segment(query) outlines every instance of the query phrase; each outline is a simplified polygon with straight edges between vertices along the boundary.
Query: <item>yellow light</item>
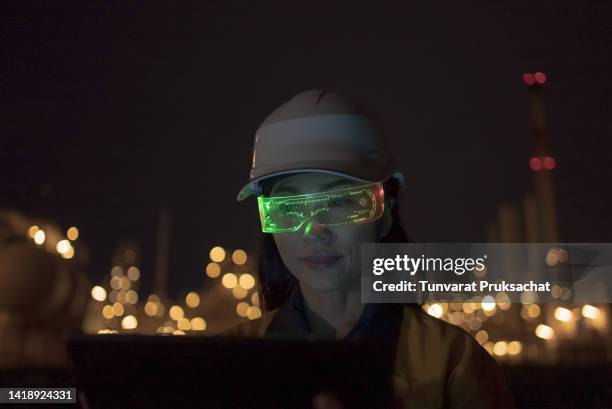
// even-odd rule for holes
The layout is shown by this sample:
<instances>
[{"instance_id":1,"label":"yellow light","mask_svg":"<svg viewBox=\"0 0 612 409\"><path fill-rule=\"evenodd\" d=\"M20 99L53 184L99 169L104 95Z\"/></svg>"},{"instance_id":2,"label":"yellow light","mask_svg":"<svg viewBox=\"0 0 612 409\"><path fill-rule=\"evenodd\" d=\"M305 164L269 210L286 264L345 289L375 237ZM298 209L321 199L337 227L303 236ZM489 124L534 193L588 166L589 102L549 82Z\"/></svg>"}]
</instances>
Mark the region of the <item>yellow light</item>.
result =
<instances>
[{"instance_id":1,"label":"yellow light","mask_svg":"<svg viewBox=\"0 0 612 409\"><path fill-rule=\"evenodd\" d=\"M127 271L127 275L128 279L132 281L136 281L138 280L140 276L140 272L138 268L135 266L130 266Z\"/></svg>"},{"instance_id":2,"label":"yellow light","mask_svg":"<svg viewBox=\"0 0 612 409\"><path fill-rule=\"evenodd\" d=\"M517 341L511 341L508 345L507 349L507 353L510 355L516 355L520 354L522 350L522 346L521 342Z\"/></svg>"},{"instance_id":3,"label":"yellow light","mask_svg":"<svg viewBox=\"0 0 612 409\"><path fill-rule=\"evenodd\" d=\"M91 295L94 300L102 302L106 300L107 295L106 291L103 287L99 286L94 286L91 291Z\"/></svg>"},{"instance_id":4,"label":"yellow light","mask_svg":"<svg viewBox=\"0 0 612 409\"><path fill-rule=\"evenodd\" d=\"M135 329L138 325L137 319L133 315L129 315L125 317L124 317L121 322L122 328L130 330L131 329Z\"/></svg>"},{"instance_id":5,"label":"yellow light","mask_svg":"<svg viewBox=\"0 0 612 409\"><path fill-rule=\"evenodd\" d=\"M240 249L233 251L232 257L232 261L237 265L242 265L246 263L247 259L247 255L245 251Z\"/></svg>"},{"instance_id":6,"label":"yellow light","mask_svg":"<svg viewBox=\"0 0 612 409\"><path fill-rule=\"evenodd\" d=\"M112 309L114 315L118 317L124 314L125 311L123 305L120 303L117 302L113 304Z\"/></svg>"},{"instance_id":7,"label":"yellow light","mask_svg":"<svg viewBox=\"0 0 612 409\"><path fill-rule=\"evenodd\" d=\"M133 290L129 290L128 292L127 290L126 299L127 303L132 304L136 304L138 301L138 294Z\"/></svg>"},{"instance_id":8,"label":"yellow light","mask_svg":"<svg viewBox=\"0 0 612 409\"><path fill-rule=\"evenodd\" d=\"M44 230L37 230L34 236L34 242L39 245L42 245L45 241L45 234Z\"/></svg>"},{"instance_id":9,"label":"yellow light","mask_svg":"<svg viewBox=\"0 0 612 409\"><path fill-rule=\"evenodd\" d=\"M496 307L495 299L492 296L488 295L483 298L483 299L481 303L482 309L486 312L492 312Z\"/></svg>"},{"instance_id":10,"label":"yellow light","mask_svg":"<svg viewBox=\"0 0 612 409\"><path fill-rule=\"evenodd\" d=\"M103 308L102 313L103 317L107 319L111 319L114 317L113 308L111 305L105 305Z\"/></svg>"},{"instance_id":11,"label":"yellow light","mask_svg":"<svg viewBox=\"0 0 612 409\"><path fill-rule=\"evenodd\" d=\"M454 325L459 325L461 324L463 320L463 314L457 311L456 312L452 312L448 314L448 322Z\"/></svg>"},{"instance_id":12,"label":"yellow light","mask_svg":"<svg viewBox=\"0 0 612 409\"><path fill-rule=\"evenodd\" d=\"M122 304L126 304L127 302L127 292L123 290L119 290L117 294L117 302L121 303Z\"/></svg>"},{"instance_id":13,"label":"yellow light","mask_svg":"<svg viewBox=\"0 0 612 409\"><path fill-rule=\"evenodd\" d=\"M442 316L443 312L443 311L442 307L438 304L432 304L427 310L427 312L428 314L437 318L439 318Z\"/></svg>"},{"instance_id":14,"label":"yellow light","mask_svg":"<svg viewBox=\"0 0 612 409\"><path fill-rule=\"evenodd\" d=\"M537 337L547 340L553 339L554 337L554 330L550 327L546 325L541 324L536 327L535 333Z\"/></svg>"},{"instance_id":15,"label":"yellow light","mask_svg":"<svg viewBox=\"0 0 612 409\"><path fill-rule=\"evenodd\" d=\"M245 273L247 274L242 274L239 279L239 285L243 288L247 290L252 289L255 285L255 279L251 274Z\"/></svg>"},{"instance_id":16,"label":"yellow light","mask_svg":"<svg viewBox=\"0 0 612 409\"><path fill-rule=\"evenodd\" d=\"M493 353L498 356L502 356L506 355L508 347L508 344L504 341L500 341L496 343L495 343L493 347Z\"/></svg>"},{"instance_id":17,"label":"yellow light","mask_svg":"<svg viewBox=\"0 0 612 409\"><path fill-rule=\"evenodd\" d=\"M206 321L201 317L195 317L191 319L191 327L193 330L200 331L204 331L206 328Z\"/></svg>"},{"instance_id":18,"label":"yellow light","mask_svg":"<svg viewBox=\"0 0 612 409\"><path fill-rule=\"evenodd\" d=\"M248 293L248 290L245 289L240 286L234 286L236 287L232 288L232 295L237 299L242 299L246 297Z\"/></svg>"},{"instance_id":19,"label":"yellow light","mask_svg":"<svg viewBox=\"0 0 612 409\"><path fill-rule=\"evenodd\" d=\"M462 308L465 313L470 313L474 312L475 308L474 309L473 303L463 303ZM451 307L452 309L452 304Z\"/></svg>"},{"instance_id":20,"label":"yellow light","mask_svg":"<svg viewBox=\"0 0 612 409\"><path fill-rule=\"evenodd\" d=\"M251 297L251 301L253 305L259 306L259 295L256 291L255 293L253 293Z\"/></svg>"},{"instance_id":21,"label":"yellow light","mask_svg":"<svg viewBox=\"0 0 612 409\"><path fill-rule=\"evenodd\" d=\"M552 248L550 249L549 249L546 255L546 261L547 265L551 266L555 266L558 262L559 261L558 252L556 248Z\"/></svg>"},{"instance_id":22,"label":"yellow light","mask_svg":"<svg viewBox=\"0 0 612 409\"><path fill-rule=\"evenodd\" d=\"M593 319L597 319L599 318L601 314L600 310L596 307L587 304L583 306L582 311L582 315L586 318Z\"/></svg>"},{"instance_id":23,"label":"yellow light","mask_svg":"<svg viewBox=\"0 0 612 409\"><path fill-rule=\"evenodd\" d=\"M242 317L246 317L248 308L250 307L248 303L244 302L239 302L236 307L236 311L238 315Z\"/></svg>"},{"instance_id":24,"label":"yellow light","mask_svg":"<svg viewBox=\"0 0 612 409\"><path fill-rule=\"evenodd\" d=\"M222 285L226 288L230 289L235 287L237 285L238 281L237 277L235 274L231 273L227 273L223 275L222 280Z\"/></svg>"},{"instance_id":25,"label":"yellow light","mask_svg":"<svg viewBox=\"0 0 612 409\"><path fill-rule=\"evenodd\" d=\"M508 295L504 292L501 292L496 295L495 299L498 307L502 310L507 310L511 308L511 301Z\"/></svg>"},{"instance_id":26,"label":"yellow light","mask_svg":"<svg viewBox=\"0 0 612 409\"><path fill-rule=\"evenodd\" d=\"M482 321L477 317L476 317L471 320L470 319L469 326L470 330L475 331L479 330L480 329L482 325Z\"/></svg>"},{"instance_id":27,"label":"yellow light","mask_svg":"<svg viewBox=\"0 0 612 409\"><path fill-rule=\"evenodd\" d=\"M40 230L39 226L35 225L29 227L28 232L28 236L33 239L34 238L36 233Z\"/></svg>"},{"instance_id":28,"label":"yellow light","mask_svg":"<svg viewBox=\"0 0 612 409\"><path fill-rule=\"evenodd\" d=\"M60 255L65 259L70 259L74 257L75 252L73 247L71 246L70 246L67 252Z\"/></svg>"},{"instance_id":29,"label":"yellow light","mask_svg":"<svg viewBox=\"0 0 612 409\"><path fill-rule=\"evenodd\" d=\"M487 352L491 355L493 355L493 346L494 346L493 342L489 341L490 342L486 342L483 346Z\"/></svg>"},{"instance_id":30,"label":"yellow light","mask_svg":"<svg viewBox=\"0 0 612 409\"><path fill-rule=\"evenodd\" d=\"M127 276L123 276L121 277L120 278L120 287L121 289L126 291L130 289L131 285L131 283Z\"/></svg>"},{"instance_id":31,"label":"yellow light","mask_svg":"<svg viewBox=\"0 0 612 409\"><path fill-rule=\"evenodd\" d=\"M172 333L172 335L186 335L184 331L180 330L174 330Z\"/></svg>"},{"instance_id":32,"label":"yellow light","mask_svg":"<svg viewBox=\"0 0 612 409\"><path fill-rule=\"evenodd\" d=\"M115 277L119 277L123 275L123 271L121 267L119 266L114 266L111 270L111 276Z\"/></svg>"},{"instance_id":33,"label":"yellow light","mask_svg":"<svg viewBox=\"0 0 612 409\"><path fill-rule=\"evenodd\" d=\"M64 239L59 241L56 246L56 249L59 254L64 254L68 252L71 247L71 245L69 241Z\"/></svg>"},{"instance_id":34,"label":"yellow light","mask_svg":"<svg viewBox=\"0 0 612 409\"><path fill-rule=\"evenodd\" d=\"M209 277L214 278L218 277L220 275L221 271L219 264L212 262L206 266L206 273Z\"/></svg>"},{"instance_id":35,"label":"yellow light","mask_svg":"<svg viewBox=\"0 0 612 409\"><path fill-rule=\"evenodd\" d=\"M223 261L225 258L225 251L222 247L218 246L211 248L209 255L211 260L218 263Z\"/></svg>"},{"instance_id":36,"label":"yellow light","mask_svg":"<svg viewBox=\"0 0 612 409\"><path fill-rule=\"evenodd\" d=\"M182 317L178 319L177 324L177 328L184 331L192 329L191 328L191 324L189 319Z\"/></svg>"},{"instance_id":37,"label":"yellow light","mask_svg":"<svg viewBox=\"0 0 612 409\"><path fill-rule=\"evenodd\" d=\"M192 308L196 308L200 303L200 296L195 292L191 292L189 293L188 293L185 300L188 307Z\"/></svg>"},{"instance_id":38,"label":"yellow light","mask_svg":"<svg viewBox=\"0 0 612 409\"><path fill-rule=\"evenodd\" d=\"M150 316L154 316L157 314L158 308L157 304L153 302L149 301L145 304L144 309L146 315Z\"/></svg>"},{"instance_id":39,"label":"yellow light","mask_svg":"<svg viewBox=\"0 0 612 409\"><path fill-rule=\"evenodd\" d=\"M259 307L255 306L251 306L249 307L248 307L246 312L247 316L250 320L253 320L261 317L262 315L261 309Z\"/></svg>"},{"instance_id":40,"label":"yellow light","mask_svg":"<svg viewBox=\"0 0 612 409\"><path fill-rule=\"evenodd\" d=\"M77 239L79 236L79 230L76 228L78 227L72 226L74 227L70 227L67 231L67 238L72 241L77 240Z\"/></svg>"},{"instance_id":41,"label":"yellow light","mask_svg":"<svg viewBox=\"0 0 612 409\"><path fill-rule=\"evenodd\" d=\"M526 305L535 303L537 300L537 294L534 292L530 291L526 291L521 293L520 298L522 304Z\"/></svg>"},{"instance_id":42,"label":"yellow light","mask_svg":"<svg viewBox=\"0 0 612 409\"><path fill-rule=\"evenodd\" d=\"M161 302L159 296L155 295L156 294L152 294L148 296L148 301L150 301L157 304Z\"/></svg>"},{"instance_id":43,"label":"yellow light","mask_svg":"<svg viewBox=\"0 0 612 409\"><path fill-rule=\"evenodd\" d=\"M183 309L179 306L178 305L174 305L170 308L169 312L170 318L175 321L178 321L179 319L184 317L184 313Z\"/></svg>"},{"instance_id":44,"label":"yellow light","mask_svg":"<svg viewBox=\"0 0 612 409\"><path fill-rule=\"evenodd\" d=\"M113 276L110 281L110 285L113 290L119 290L121 287L121 282L120 277L114 276Z\"/></svg>"},{"instance_id":45,"label":"yellow light","mask_svg":"<svg viewBox=\"0 0 612 409\"><path fill-rule=\"evenodd\" d=\"M536 318L540 315L541 311L539 305L535 304L531 304L528 308L527 313L530 318Z\"/></svg>"},{"instance_id":46,"label":"yellow light","mask_svg":"<svg viewBox=\"0 0 612 409\"><path fill-rule=\"evenodd\" d=\"M97 331L98 334L118 334L118 331L116 330L106 329L102 329Z\"/></svg>"},{"instance_id":47,"label":"yellow light","mask_svg":"<svg viewBox=\"0 0 612 409\"><path fill-rule=\"evenodd\" d=\"M554 317L558 320L564 322L568 322L572 321L573 317L573 316L572 312L568 309L563 307L557 307L554 313Z\"/></svg>"},{"instance_id":48,"label":"yellow light","mask_svg":"<svg viewBox=\"0 0 612 409\"><path fill-rule=\"evenodd\" d=\"M476 333L475 338L481 345L486 344L484 343L488 342L489 337L487 331L483 330L481 330Z\"/></svg>"}]
</instances>

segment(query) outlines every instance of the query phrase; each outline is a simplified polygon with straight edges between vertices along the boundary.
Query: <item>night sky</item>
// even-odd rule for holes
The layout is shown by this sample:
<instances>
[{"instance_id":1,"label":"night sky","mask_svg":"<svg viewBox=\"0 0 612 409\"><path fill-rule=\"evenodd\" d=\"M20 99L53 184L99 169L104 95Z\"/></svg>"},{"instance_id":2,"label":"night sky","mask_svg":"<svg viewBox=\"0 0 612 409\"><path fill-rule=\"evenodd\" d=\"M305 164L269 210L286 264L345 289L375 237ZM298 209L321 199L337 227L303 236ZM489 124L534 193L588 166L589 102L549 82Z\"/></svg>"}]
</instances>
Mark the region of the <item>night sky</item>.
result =
<instances>
[{"instance_id":1,"label":"night sky","mask_svg":"<svg viewBox=\"0 0 612 409\"><path fill-rule=\"evenodd\" d=\"M610 241L612 224L612 108L612 4L604 2L502 0L476 2L403 2L403 9L371 2L368 8L349 3L313 2L256 2L194 1L156 7L138 2L120 5L52 2L3 2L0 12L0 84L1 152L0 205L54 220L64 228L76 224L92 254L87 270L93 281L106 280L115 248L121 239L136 239L143 252L143 281L148 285L153 268L159 208L171 211L170 294L201 286L209 249L214 245L255 250L259 227L255 201L235 202L236 194L248 178L254 131L271 111L300 91L313 88L330 88L366 97L382 112L407 186L402 202L404 226L416 241L484 241L487 222L495 219L499 202L519 202L532 185L528 163L532 145L527 90L520 77L526 71L544 71L548 77L544 92L553 153L558 162L555 177L562 240L567 242Z\"/></svg>"}]
</instances>

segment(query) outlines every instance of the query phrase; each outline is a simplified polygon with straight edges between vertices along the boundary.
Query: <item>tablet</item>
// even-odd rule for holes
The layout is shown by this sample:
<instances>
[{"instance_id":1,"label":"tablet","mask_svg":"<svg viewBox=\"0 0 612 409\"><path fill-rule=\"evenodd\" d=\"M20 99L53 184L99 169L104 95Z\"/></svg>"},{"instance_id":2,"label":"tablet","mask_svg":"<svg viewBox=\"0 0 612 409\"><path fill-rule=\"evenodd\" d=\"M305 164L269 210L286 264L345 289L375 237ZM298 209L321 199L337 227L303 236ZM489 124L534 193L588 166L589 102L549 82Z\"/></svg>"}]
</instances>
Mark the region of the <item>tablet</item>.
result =
<instances>
[{"instance_id":1,"label":"tablet","mask_svg":"<svg viewBox=\"0 0 612 409\"><path fill-rule=\"evenodd\" d=\"M318 393L329 393L341 400L346 408L391 408L392 392L390 378L393 366L393 349L382 340L338 341L315 341L280 339L258 339L219 337L103 334L74 336L67 339L67 346L75 369L80 402L84 409L139 408L212 408L216 409L231 408L312 408L312 398Z\"/></svg>"}]
</instances>

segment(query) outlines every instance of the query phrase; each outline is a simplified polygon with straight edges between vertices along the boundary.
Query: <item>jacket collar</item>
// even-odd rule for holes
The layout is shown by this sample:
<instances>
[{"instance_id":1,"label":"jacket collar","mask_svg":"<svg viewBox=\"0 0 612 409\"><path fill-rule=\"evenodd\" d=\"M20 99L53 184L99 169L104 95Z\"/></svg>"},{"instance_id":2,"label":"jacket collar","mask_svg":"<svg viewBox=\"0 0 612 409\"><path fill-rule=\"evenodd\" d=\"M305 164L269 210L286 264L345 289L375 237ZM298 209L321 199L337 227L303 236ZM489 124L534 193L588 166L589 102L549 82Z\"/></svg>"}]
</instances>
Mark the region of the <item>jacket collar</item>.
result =
<instances>
[{"instance_id":1,"label":"jacket collar","mask_svg":"<svg viewBox=\"0 0 612 409\"><path fill-rule=\"evenodd\" d=\"M385 338L391 342L396 343L403 316L403 304L367 304L358 320L345 338L353 338L363 337L372 338ZM311 338L311 329L308 324L303 297L298 283L295 283L290 292L288 299L279 309L273 318L266 332L266 337Z\"/></svg>"}]
</instances>

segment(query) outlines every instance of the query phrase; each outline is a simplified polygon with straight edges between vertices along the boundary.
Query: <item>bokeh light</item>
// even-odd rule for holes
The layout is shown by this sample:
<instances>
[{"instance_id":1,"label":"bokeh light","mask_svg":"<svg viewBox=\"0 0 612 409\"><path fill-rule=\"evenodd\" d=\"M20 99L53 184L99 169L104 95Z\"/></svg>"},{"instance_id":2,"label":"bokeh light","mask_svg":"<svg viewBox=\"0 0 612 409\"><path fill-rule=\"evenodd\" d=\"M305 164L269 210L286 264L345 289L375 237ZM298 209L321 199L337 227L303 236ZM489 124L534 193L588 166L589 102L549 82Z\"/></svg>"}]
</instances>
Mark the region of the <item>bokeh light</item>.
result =
<instances>
[{"instance_id":1,"label":"bokeh light","mask_svg":"<svg viewBox=\"0 0 612 409\"><path fill-rule=\"evenodd\" d=\"M236 250L232 253L232 261L237 265L242 265L246 263L247 259L247 255L245 251L240 249Z\"/></svg>"},{"instance_id":2,"label":"bokeh light","mask_svg":"<svg viewBox=\"0 0 612 409\"><path fill-rule=\"evenodd\" d=\"M31 226L30 226L28 230L28 236L33 239L35 238L36 233L40 230L39 226L35 225Z\"/></svg>"},{"instance_id":3,"label":"bokeh light","mask_svg":"<svg viewBox=\"0 0 612 409\"><path fill-rule=\"evenodd\" d=\"M34 235L34 242L39 245L41 245L45 242L45 238L46 236L44 230L38 230Z\"/></svg>"},{"instance_id":4,"label":"bokeh light","mask_svg":"<svg viewBox=\"0 0 612 409\"><path fill-rule=\"evenodd\" d=\"M77 227L73 226L67 230L67 231L66 235L69 240L74 241L78 239L79 235L79 231Z\"/></svg>"},{"instance_id":5,"label":"bokeh light","mask_svg":"<svg viewBox=\"0 0 612 409\"><path fill-rule=\"evenodd\" d=\"M139 279L140 275L140 271L136 266L132 266L128 268L127 273L127 278L132 281L136 281Z\"/></svg>"},{"instance_id":6,"label":"bokeh light","mask_svg":"<svg viewBox=\"0 0 612 409\"><path fill-rule=\"evenodd\" d=\"M191 292L186 295L185 301L187 306L191 308L195 308L199 306L200 302L200 296L195 292Z\"/></svg>"},{"instance_id":7,"label":"bokeh light","mask_svg":"<svg viewBox=\"0 0 612 409\"><path fill-rule=\"evenodd\" d=\"M241 275L239 279L239 286L247 290L252 289L255 285L255 278L250 274L246 273Z\"/></svg>"},{"instance_id":8,"label":"bokeh light","mask_svg":"<svg viewBox=\"0 0 612 409\"><path fill-rule=\"evenodd\" d=\"M220 246L216 246L211 249L209 255L211 260L218 263L222 262L225 258L226 254L225 250L221 247Z\"/></svg>"},{"instance_id":9,"label":"bokeh light","mask_svg":"<svg viewBox=\"0 0 612 409\"><path fill-rule=\"evenodd\" d=\"M250 307L248 303L244 302L239 302L236 307L236 311L238 315L242 317L246 317L248 308Z\"/></svg>"},{"instance_id":10,"label":"bokeh light","mask_svg":"<svg viewBox=\"0 0 612 409\"><path fill-rule=\"evenodd\" d=\"M256 306L250 306L249 308L248 306L246 313L248 318L251 320L257 319L261 317L262 316L262 312L260 308Z\"/></svg>"},{"instance_id":11,"label":"bokeh light","mask_svg":"<svg viewBox=\"0 0 612 409\"><path fill-rule=\"evenodd\" d=\"M582 314L585 318L593 319L597 319L601 316L600 310L596 307L586 304L588 305L584 305L581 312Z\"/></svg>"},{"instance_id":12,"label":"bokeh light","mask_svg":"<svg viewBox=\"0 0 612 409\"><path fill-rule=\"evenodd\" d=\"M91 291L92 298L97 301L101 302L106 300L107 295L106 291L103 287L99 286L94 286Z\"/></svg>"},{"instance_id":13,"label":"bokeh light","mask_svg":"<svg viewBox=\"0 0 612 409\"><path fill-rule=\"evenodd\" d=\"M536 327L535 333L537 337L547 340L550 340L554 338L554 330L550 327L546 325L542 324L541 324Z\"/></svg>"},{"instance_id":14,"label":"bokeh light","mask_svg":"<svg viewBox=\"0 0 612 409\"><path fill-rule=\"evenodd\" d=\"M181 318L185 317L184 316L184 312L183 310L180 306L176 305L174 305L170 308L169 313L169 315L172 320L177 321Z\"/></svg>"},{"instance_id":15,"label":"bokeh light","mask_svg":"<svg viewBox=\"0 0 612 409\"><path fill-rule=\"evenodd\" d=\"M240 286L234 286L236 287L232 288L232 295L237 299L241 299L245 298L248 294L248 290L245 289Z\"/></svg>"},{"instance_id":16,"label":"bokeh light","mask_svg":"<svg viewBox=\"0 0 612 409\"><path fill-rule=\"evenodd\" d=\"M138 326L138 322L135 316L132 315L128 315L122 319L121 324L122 328L127 329L127 330L134 329Z\"/></svg>"},{"instance_id":17,"label":"bokeh light","mask_svg":"<svg viewBox=\"0 0 612 409\"><path fill-rule=\"evenodd\" d=\"M222 280L222 285L226 288L230 289L235 287L238 284L238 280L236 275L232 273L227 273L223 275Z\"/></svg>"},{"instance_id":18,"label":"bokeh light","mask_svg":"<svg viewBox=\"0 0 612 409\"><path fill-rule=\"evenodd\" d=\"M191 319L191 326L192 330L199 331L204 331L206 328L206 321L201 317L195 317Z\"/></svg>"}]
</instances>

